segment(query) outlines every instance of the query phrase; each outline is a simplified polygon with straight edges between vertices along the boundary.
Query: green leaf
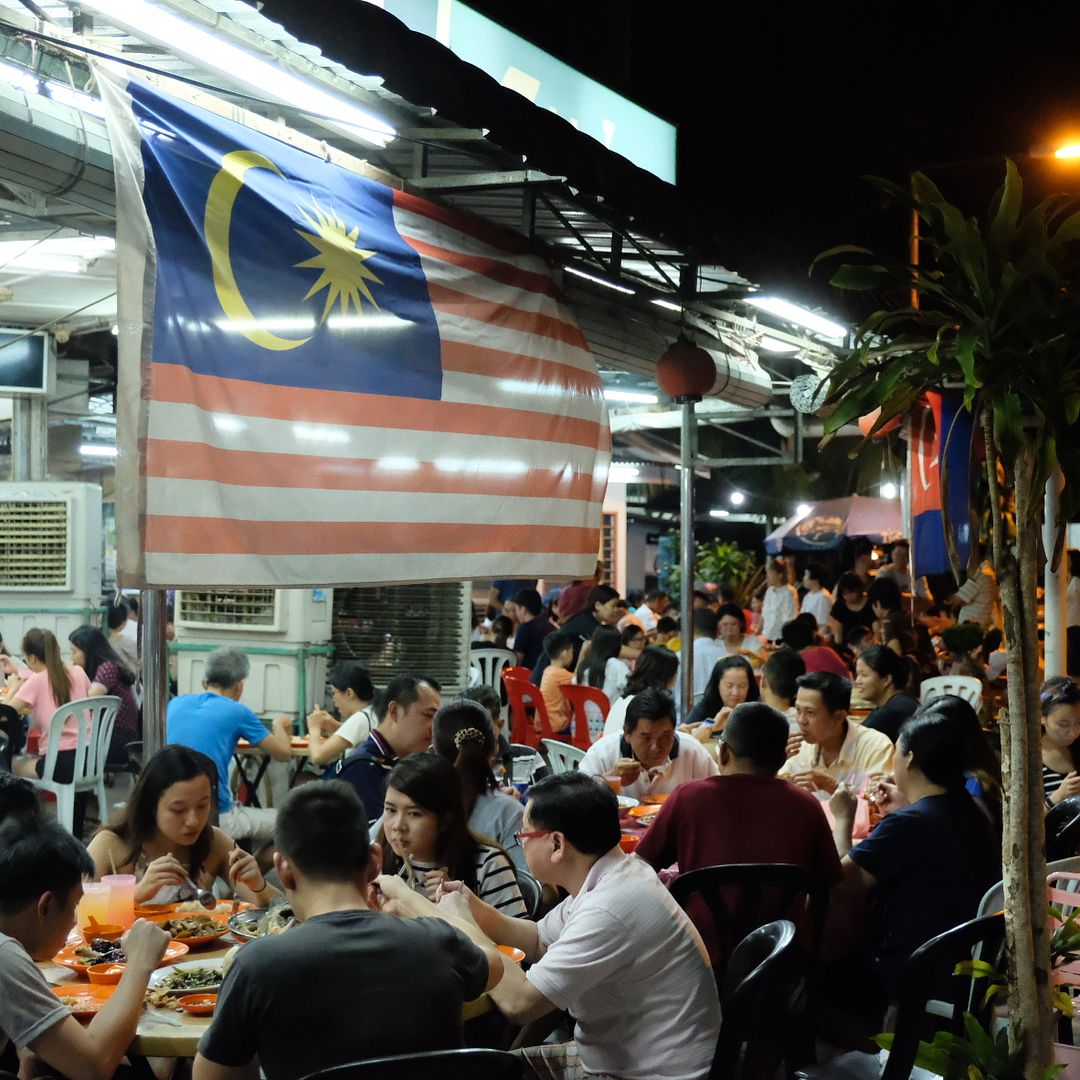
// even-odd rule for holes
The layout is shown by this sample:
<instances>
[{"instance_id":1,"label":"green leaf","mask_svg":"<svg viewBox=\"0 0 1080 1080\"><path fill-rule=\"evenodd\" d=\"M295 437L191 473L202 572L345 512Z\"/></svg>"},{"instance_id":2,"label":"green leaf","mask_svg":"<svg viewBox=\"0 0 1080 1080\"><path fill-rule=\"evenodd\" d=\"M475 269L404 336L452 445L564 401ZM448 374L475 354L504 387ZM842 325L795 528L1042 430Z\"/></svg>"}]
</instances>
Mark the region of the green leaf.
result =
<instances>
[{"instance_id":1,"label":"green leaf","mask_svg":"<svg viewBox=\"0 0 1080 1080\"><path fill-rule=\"evenodd\" d=\"M1065 399L1065 415L1067 423L1071 425L1076 423L1080 416L1080 394L1074 394Z\"/></svg>"},{"instance_id":2,"label":"green leaf","mask_svg":"<svg viewBox=\"0 0 1080 1080\"><path fill-rule=\"evenodd\" d=\"M991 241L1000 253L1007 254L1016 233L1016 228L1023 199L1023 184L1018 170L1012 159L1007 159L1005 181L995 196L991 208L989 229Z\"/></svg>"},{"instance_id":3,"label":"green leaf","mask_svg":"<svg viewBox=\"0 0 1080 1080\"><path fill-rule=\"evenodd\" d=\"M850 291L867 291L880 288L890 280L890 274L887 268L879 264L869 265L845 264L837 268L829 282L835 288Z\"/></svg>"},{"instance_id":4,"label":"green leaf","mask_svg":"<svg viewBox=\"0 0 1080 1080\"><path fill-rule=\"evenodd\" d=\"M999 450L1007 461L1014 460L1022 444L1022 427L1021 402L1018 393L1006 393L994 397L993 401L995 436Z\"/></svg>"},{"instance_id":5,"label":"green leaf","mask_svg":"<svg viewBox=\"0 0 1080 1080\"><path fill-rule=\"evenodd\" d=\"M995 967L986 961L974 959L958 962L952 974L960 976L968 976L974 978L1003 978L1002 973Z\"/></svg>"}]
</instances>

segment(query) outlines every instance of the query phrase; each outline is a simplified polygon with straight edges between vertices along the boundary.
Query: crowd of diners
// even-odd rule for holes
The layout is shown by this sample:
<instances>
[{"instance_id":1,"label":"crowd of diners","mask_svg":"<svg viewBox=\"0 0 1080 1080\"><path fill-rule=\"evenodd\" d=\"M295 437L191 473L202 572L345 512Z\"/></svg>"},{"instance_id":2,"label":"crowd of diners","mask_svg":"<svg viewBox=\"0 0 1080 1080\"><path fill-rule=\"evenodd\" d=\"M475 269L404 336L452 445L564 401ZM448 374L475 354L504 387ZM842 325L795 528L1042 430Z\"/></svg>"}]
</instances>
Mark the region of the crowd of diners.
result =
<instances>
[{"instance_id":1,"label":"crowd of diners","mask_svg":"<svg viewBox=\"0 0 1080 1080\"><path fill-rule=\"evenodd\" d=\"M529 583L495 583L490 618L477 620L475 644L508 647L541 690L557 737L566 733L559 688L570 680L602 690L611 708L593 718L593 742L574 770L557 773L537 754L531 784L511 784L521 749L508 742L501 694L485 684L448 696L431 676L403 672L378 689L361 663L346 659L330 668L327 705L307 716L308 755L282 804L261 810L237 800L233 759L241 739L275 760L293 758L292 723L256 717L241 701L250 663L240 650L223 648L207 657L203 691L169 701L164 749L144 762L127 802L83 841L58 826L27 779L40 774L40 754L15 753L9 770L0 770L0 1073L106 1078L121 1068L168 937L157 925L138 919L123 939L128 965L116 991L88 1027L78 1023L52 993L41 968L69 938L84 883L115 873L135 874L137 903L190 900L194 885L262 907L288 903L296 925L239 949L191 1069L196 1079L297 1078L346 1061L466 1045L513 1046L526 1076L650 1079L707 1076L720 1024L717 984L727 958L705 905L679 907L667 887L680 873L725 864L782 863L805 867L830 895L815 987L835 1045L857 1045L881 1029L906 961L923 942L975 916L983 893L1000 879L1001 774L991 732L969 699L946 692L920 703L920 681L960 663L989 687L995 678L981 644L953 657L945 639L953 625L909 573L899 544L888 567L866 584L856 563L829 595L821 568L807 566L800 595L784 562L769 563L764 594L748 601L720 590L696 593L692 640L681 641L662 590L628 603L600 579L575 584L555 611ZM8 729L47 732L52 713L68 700L133 686L136 674L102 634L72 633L70 664L45 630L27 633L20 661L6 657ZM1080 792L1080 686L1063 676L1042 686L1044 786L1047 809ZM628 846L617 792L632 799L665 796L653 822ZM684 716L673 695L685 651L694 655L694 700ZM970 607L993 583L985 565L956 602ZM462 1020L477 998L490 1006L477 1020ZM521 949L518 963L495 946Z\"/></svg>"}]
</instances>

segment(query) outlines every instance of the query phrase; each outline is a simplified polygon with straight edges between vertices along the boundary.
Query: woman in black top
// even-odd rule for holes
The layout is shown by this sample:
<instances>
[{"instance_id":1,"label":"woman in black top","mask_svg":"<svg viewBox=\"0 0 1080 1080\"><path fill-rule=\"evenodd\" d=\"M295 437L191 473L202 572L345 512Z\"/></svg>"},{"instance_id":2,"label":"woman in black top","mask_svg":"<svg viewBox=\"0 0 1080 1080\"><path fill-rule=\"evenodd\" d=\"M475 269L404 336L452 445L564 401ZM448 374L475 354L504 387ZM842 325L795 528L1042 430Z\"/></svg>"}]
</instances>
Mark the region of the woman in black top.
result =
<instances>
[{"instance_id":1,"label":"woman in black top","mask_svg":"<svg viewBox=\"0 0 1080 1080\"><path fill-rule=\"evenodd\" d=\"M836 590L837 598L830 612L829 625L834 641L845 641L849 632L858 626L873 627L874 616L861 578L856 573L848 572L841 575L837 583Z\"/></svg>"},{"instance_id":2,"label":"woman in black top","mask_svg":"<svg viewBox=\"0 0 1080 1080\"><path fill-rule=\"evenodd\" d=\"M886 646L876 645L863 651L856 661L854 687L858 697L875 705L874 711L863 721L863 726L884 732L895 744L902 723L917 710L918 702L906 693L911 673L909 661Z\"/></svg>"}]
</instances>

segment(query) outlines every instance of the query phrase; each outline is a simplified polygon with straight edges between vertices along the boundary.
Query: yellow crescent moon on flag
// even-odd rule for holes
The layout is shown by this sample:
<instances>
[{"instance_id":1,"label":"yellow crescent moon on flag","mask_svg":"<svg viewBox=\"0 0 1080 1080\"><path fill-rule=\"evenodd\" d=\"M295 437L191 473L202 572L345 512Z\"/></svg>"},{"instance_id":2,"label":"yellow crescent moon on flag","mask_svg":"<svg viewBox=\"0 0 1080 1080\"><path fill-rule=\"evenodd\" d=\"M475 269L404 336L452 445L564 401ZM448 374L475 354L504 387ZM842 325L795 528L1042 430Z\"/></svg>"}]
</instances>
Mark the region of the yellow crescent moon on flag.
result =
<instances>
[{"instance_id":1,"label":"yellow crescent moon on flag","mask_svg":"<svg viewBox=\"0 0 1080 1080\"><path fill-rule=\"evenodd\" d=\"M211 258L215 291L224 313L243 335L259 347L278 351L291 350L311 340L310 336L300 339L284 338L260 328L258 320L247 304L235 279L230 257L230 230L234 203L243 186L245 173L252 168L264 168L283 176L279 168L267 157L252 151L235 151L226 155L209 188L205 210L204 227L207 247Z\"/></svg>"}]
</instances>

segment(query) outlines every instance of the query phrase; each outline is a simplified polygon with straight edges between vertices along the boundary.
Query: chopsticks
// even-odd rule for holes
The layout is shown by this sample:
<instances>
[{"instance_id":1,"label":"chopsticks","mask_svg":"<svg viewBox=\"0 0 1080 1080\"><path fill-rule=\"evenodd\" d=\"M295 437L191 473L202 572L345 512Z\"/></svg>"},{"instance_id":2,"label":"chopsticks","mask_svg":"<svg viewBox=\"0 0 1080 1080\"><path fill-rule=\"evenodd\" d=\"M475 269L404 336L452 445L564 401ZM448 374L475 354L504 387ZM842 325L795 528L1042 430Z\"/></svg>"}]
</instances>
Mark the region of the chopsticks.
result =
<instances>
[{"instance_id":1,"label":"chopsticks","mask_svg":"<svg viewBox=\"0 0 1080 1080\"><path fill-rule=\"evenodd\" d=\"M402 856L405 868L407 872L410 887L416 888L417 880L409 854L406 851Z\"/></svg>"}]
</instances>

